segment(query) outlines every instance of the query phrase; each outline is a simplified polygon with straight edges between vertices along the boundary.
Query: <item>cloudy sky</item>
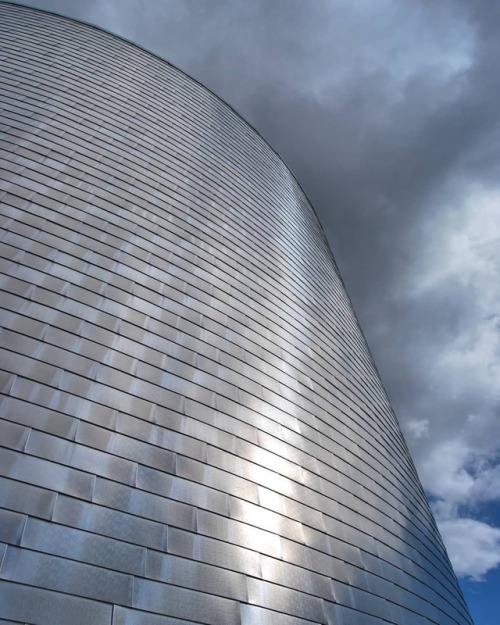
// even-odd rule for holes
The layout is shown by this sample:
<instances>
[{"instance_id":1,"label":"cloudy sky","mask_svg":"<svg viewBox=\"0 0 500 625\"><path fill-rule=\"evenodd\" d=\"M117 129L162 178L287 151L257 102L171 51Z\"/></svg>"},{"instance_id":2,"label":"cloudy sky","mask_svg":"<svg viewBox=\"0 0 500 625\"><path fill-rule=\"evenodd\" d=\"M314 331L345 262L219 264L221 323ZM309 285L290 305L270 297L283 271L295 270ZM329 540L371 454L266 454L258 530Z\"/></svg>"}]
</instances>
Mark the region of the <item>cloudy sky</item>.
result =
<instances>
[{"instance_id":1,"label":"cloudy sky","mask_svg":"<svg viewBox=\"0 0 500 625\"><path fill-rule=\"evenodd\" d=\"M39 0L26 3L88 21L131 40L165 58L205 84L239 111L272 145L292 169L319 214L382 377L412 451L477 625L493 624L500 577L500 5L494 0L83 0Z\"/></svg>"}]
</instances>

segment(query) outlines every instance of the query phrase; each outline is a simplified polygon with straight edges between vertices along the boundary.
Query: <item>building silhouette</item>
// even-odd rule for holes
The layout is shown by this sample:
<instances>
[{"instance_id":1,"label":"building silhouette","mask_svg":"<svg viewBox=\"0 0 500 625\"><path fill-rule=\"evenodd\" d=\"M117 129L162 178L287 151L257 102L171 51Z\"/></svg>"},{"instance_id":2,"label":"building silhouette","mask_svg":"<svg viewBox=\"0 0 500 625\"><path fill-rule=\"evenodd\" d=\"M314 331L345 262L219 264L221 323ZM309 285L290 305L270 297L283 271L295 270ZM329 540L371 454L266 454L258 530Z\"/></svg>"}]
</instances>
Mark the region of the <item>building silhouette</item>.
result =
<instances>
[{"instance_id":1,"label":"building silhouette","mask_svg":"<svg viewBox=\"0 0 500 625\"><path fill-rule=\"evenodd\" d=\"M2 393L0 429L1 514L0 622L39 625L185 625L195 623L226 625L471 624L471 620L404 441L359 328L319 222L294 177L271 147L225 103L188 76L146 51L95 28L43 12L0 4L1 63L0 72L2 248Z\"/></svg>"}]
</instances>

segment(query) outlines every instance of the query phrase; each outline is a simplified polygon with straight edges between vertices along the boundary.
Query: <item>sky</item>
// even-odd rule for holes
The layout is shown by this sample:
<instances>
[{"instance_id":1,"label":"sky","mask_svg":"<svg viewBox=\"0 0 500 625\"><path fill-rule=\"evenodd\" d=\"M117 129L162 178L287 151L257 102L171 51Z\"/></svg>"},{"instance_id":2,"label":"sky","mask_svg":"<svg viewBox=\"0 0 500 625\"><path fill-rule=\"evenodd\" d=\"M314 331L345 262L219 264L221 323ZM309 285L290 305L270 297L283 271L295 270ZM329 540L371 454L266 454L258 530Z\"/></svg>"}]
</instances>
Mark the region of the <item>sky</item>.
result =
<instances>
[{"instance_id":1,"label":"sky","mask_svg":"<svg viewBox=\"0 0 500 625\"><path fill-rule=\"evenodd\" d=\"M299 180L321 220L385 386L406 437L476 625L497 625L500 612L500 27L500 3L491 0L197 0L36 0L22 3L90 22L128 39L161 56L203 83L235 108L276 149Z\"/></svg>"}]
</instances>

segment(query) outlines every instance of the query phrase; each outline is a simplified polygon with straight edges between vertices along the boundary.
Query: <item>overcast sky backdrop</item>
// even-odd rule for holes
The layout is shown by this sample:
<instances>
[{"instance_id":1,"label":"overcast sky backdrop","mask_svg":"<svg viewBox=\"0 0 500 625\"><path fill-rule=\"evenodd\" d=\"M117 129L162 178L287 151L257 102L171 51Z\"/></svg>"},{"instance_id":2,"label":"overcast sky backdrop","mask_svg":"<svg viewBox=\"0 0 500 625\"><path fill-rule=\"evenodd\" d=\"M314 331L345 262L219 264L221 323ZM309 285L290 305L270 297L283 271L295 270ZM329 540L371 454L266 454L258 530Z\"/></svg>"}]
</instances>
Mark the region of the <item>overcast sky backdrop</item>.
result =
<instances>
[{"instance_id":1,"label":"overcast sky backdrop","mask_svg":"<svg viewBox=\"0 0 500 625\"><path fill-rule=\"evenodd\" d=\"M231 104L268 140L292 169L319 214L385 385L406 436L477 625L498 624L500 570L500 2L491 0L39 0L25 3L90 22L133 41L177 65Z\"/></svg>"}]
</instances>

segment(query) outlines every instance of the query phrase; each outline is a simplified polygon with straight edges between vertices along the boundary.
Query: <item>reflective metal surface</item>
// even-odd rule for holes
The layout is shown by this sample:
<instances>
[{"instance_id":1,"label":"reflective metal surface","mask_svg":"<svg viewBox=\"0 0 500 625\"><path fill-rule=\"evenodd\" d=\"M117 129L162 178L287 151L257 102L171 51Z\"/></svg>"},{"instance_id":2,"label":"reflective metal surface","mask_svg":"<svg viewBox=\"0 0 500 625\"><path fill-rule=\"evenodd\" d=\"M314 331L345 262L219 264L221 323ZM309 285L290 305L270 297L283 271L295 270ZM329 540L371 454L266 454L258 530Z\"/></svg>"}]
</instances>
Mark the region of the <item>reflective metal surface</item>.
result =
<instances>
[{"instance_id":1,"label":"reflective metal surface","mask_svg":"<svg viewBox=\"0 0 500 625\"><path fill-rule=\"evenodd\" d=\"M183 625L188 623L262 625L405 623L465 624L472 623L401 434L354 316L320 225L299 186L279 157L234 111L194 81L153 55L99 30L30 9L0 5L0 118L1 132L0 198L2 205L1 271L2 347L0 453L0 621L43 624Z\"/></svg>"}]
</instances>

